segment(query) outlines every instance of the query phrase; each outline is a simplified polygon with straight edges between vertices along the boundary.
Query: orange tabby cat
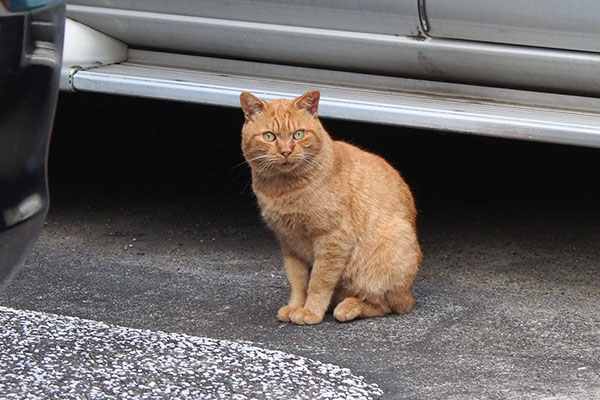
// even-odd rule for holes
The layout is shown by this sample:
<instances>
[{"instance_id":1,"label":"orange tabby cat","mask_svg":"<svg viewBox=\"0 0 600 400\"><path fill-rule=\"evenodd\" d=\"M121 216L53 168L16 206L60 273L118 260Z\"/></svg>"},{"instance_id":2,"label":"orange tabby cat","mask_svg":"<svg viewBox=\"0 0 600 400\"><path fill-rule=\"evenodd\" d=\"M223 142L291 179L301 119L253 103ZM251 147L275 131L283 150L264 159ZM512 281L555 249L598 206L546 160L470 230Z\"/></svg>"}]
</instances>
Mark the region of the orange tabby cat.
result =
<instances>
[{"instance_id":1,"label":"orange tabby cat","mask_svg":"<svg viewBox=\"0 0 600 400\"><path fill-rule=\"evenodd\" d=\"M311 91L293 100L283 99L264 101L247 92L241 93L241 104L246 118L242 131L242 147L244 155L251 168L253 189L265 220L280 240L286 274L291 290L289 302L278 311L278 320L300 324L315 324L321 322L329 306L335 306L333 313L337 321L348 321L358 318L382 316L391 313L409 313L415 302L410 290L418 272L422 256L416 233L416 212L413 197L408 186L396 170L380 157L364 151L344 142L332 140L321 124L317 116L320 92Z\"/></svg>"}]
</instances>

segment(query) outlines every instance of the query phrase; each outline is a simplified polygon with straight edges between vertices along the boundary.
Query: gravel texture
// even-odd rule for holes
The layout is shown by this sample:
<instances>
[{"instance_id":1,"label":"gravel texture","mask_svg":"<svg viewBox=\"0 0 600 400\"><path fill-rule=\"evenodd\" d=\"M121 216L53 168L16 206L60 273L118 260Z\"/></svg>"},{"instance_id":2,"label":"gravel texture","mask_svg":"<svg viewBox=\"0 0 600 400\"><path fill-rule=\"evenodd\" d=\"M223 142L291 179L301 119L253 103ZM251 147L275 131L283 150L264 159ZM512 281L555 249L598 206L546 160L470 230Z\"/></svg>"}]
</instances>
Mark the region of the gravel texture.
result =
<instances>
[{"instance_id":1,"label":"gravel texture","mask_svg":"<svg viewBox=\"0 0 600 400\"><path fill-rule=\"evenodd\" d=\"M355 376L347 369L282 352L268 350L248 344L179 334L128 328L84 319L0 307L0 391L3 399L85 399L233 399L238 400L259 398L268 399L372 399L381 397L382 392L376 385L366 383L364 378Z\"/></svg>"}]
</instances>

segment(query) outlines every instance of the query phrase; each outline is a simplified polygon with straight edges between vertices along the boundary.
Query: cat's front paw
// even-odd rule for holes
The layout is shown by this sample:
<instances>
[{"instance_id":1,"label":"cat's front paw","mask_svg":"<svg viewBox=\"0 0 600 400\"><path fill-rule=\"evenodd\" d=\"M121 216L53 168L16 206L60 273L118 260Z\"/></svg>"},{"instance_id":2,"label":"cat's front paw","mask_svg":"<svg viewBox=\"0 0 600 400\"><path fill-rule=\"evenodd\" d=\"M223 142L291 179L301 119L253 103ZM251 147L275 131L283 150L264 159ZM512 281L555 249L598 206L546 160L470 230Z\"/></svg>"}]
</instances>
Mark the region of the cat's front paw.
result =
<instances>
[{"instance_id":1,"label":"cat's front paw","mask_svg":"<svg viewBox=\"0 0 600 400\"><path fill-rule=\"evenodd\" d=\"M290 315L291 322L300 325L309 325L321 323L323 319L323 315L319 315L311 311L304 308L300 308L294 312Z\"/></svg>"},{"instance_id":2,"label":"cat's front paw","mask_svg":"<svg viewBox=\"0 0 600 400\"><path fill-rule=\"evenodd\" d=\"M285 305L279 309L277 316L278 320L282 322L290 322L291 320L291 315L301 307L296 307L288 305Z\"/></svg>"}]
</instances>

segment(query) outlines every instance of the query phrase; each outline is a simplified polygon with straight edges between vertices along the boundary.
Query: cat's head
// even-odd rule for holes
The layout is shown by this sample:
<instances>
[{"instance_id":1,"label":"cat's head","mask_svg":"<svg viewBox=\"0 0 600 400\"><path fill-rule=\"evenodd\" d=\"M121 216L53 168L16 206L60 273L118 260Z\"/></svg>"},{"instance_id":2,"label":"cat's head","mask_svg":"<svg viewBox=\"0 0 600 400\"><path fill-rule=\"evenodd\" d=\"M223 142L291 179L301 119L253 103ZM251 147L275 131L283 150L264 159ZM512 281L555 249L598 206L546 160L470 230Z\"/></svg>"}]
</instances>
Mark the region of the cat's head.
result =
<instances>
[{"instance_id":1,"label":"cat's head","mask_svg":"<svg viewBox=\"0 0 600 400\"><path fill-rule=\"evenodd\" d=\"M295 99L280 99L268 101L262 100L248 92L243 92L240 97L242 107L245 117L245 122L242 131L242 148L245 158L256 173L262 176L268 176L308 170L319 165L319 155L330 140L329 136L322 126L317 115L318 104L320 96L319 91L310 91Z\"/></svg>"}]
</instances>

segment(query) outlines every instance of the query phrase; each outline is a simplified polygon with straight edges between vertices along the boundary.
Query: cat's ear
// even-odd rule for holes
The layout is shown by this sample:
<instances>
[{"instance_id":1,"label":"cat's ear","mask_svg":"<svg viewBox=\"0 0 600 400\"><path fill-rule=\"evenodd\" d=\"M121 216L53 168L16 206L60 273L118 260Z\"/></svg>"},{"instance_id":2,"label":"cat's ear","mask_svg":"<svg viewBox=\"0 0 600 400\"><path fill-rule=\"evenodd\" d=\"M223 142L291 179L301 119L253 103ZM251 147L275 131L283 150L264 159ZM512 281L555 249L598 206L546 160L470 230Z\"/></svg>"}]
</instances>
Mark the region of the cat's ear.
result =
<instances>
[{"instance_id":1,"label":"cat's ear","mask_svg":"<svg viewBox=\"0 0 600 400\"><path fill-rule=\"evenodd\" d=\"M246 120L252 120L254 116L255 116L264 110L265 106L265 102L252 94L248 92L242 92L240 96L240 101Z\"/></svg>"},{"instance_id":2,"label":"cat's ear","mask_svg":"<svg viewBox=\"0 0 600 400\"><path fill-rule=\"evenodd\" d=\"M320 92L316 90L310 91L295 99L293 105L299 109L303 109L307 111L312 115L317 116L318 105L320 97Z\"/></svg>"}]
</instances>

